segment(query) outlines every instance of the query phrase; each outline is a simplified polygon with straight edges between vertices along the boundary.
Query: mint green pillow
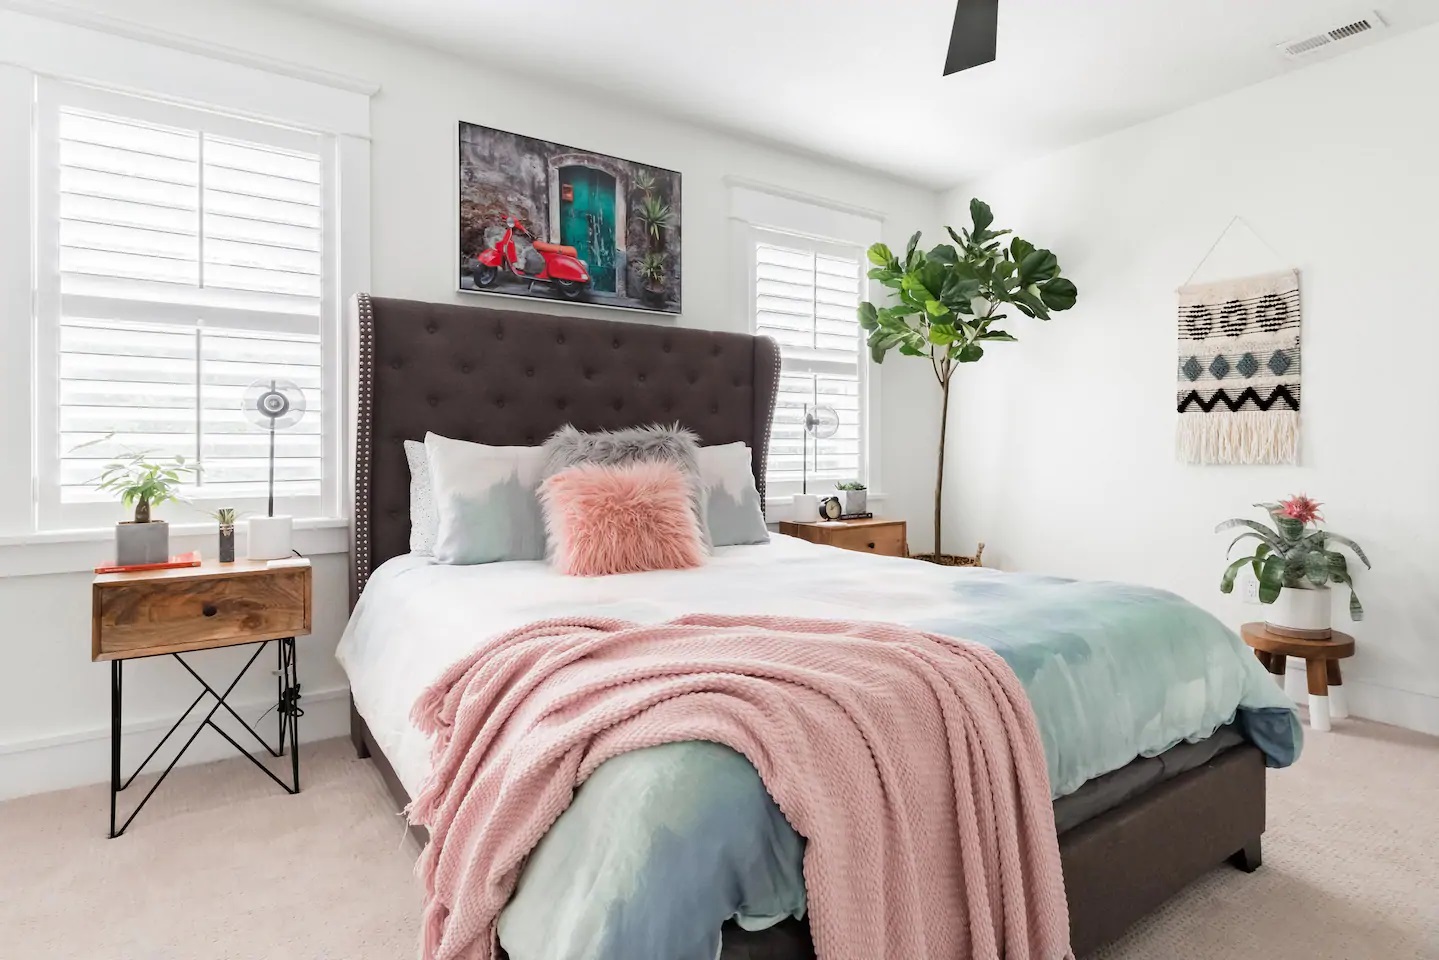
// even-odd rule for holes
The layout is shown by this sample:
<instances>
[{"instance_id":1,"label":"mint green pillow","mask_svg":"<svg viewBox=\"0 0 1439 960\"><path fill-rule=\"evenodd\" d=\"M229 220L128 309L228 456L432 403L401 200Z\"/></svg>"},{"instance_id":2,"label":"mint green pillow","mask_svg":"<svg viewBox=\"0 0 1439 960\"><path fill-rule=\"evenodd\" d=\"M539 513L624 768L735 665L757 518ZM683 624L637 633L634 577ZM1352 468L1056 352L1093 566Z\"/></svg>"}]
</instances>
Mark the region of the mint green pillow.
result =
<instances>
[{"instance_id":1,"label":"mint green pillow","mask_svg":"<svg viewBox=\"0 0 1439 960\"><path fill-rule=\"evenodd\" d=\"M438 523L433 548L435 561L444 564L467 565L513 560L542 560L546 556L543 519L535 492L541 479L543 456L541 447L495 447L451 439L428 433L424 441Z\"/></svg>"},{"instance_id":2,"label":"mint green pillow","mask_svg":"<svg viewBox=\"0 0 1439 960\"><path fill-rule=\"evenodd\" d=\"M700 448L696 452L701 485L706 527L713 546L768 543L769 535L753 474L750 448L742 442Z\"/></svg>"}]
</instances>

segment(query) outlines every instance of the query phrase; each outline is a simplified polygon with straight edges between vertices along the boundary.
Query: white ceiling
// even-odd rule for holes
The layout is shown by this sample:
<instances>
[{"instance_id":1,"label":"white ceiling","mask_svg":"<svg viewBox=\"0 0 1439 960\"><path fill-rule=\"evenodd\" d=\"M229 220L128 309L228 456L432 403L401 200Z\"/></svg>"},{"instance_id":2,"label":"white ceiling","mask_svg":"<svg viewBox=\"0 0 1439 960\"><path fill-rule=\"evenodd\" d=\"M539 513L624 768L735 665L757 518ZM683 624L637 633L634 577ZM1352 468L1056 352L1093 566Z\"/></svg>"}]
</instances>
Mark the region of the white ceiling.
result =
<instances>
[{"instance_id":1,"label":"white ceiling","mask_svg":"<svg viewBox=\"0 0 1439 960\"><path fill-rule=\"evenodd\" d=\"M1375 9L1351 0L1001 0L997 62L944 78L941 74L956 0L465 0L290 0L318 14L378 26L477 62L653 107L669 115L845 161L933 187L948 187L1008 160L1045 153L1297 68L1274 52L1274 44L1344 23ZM1390 26L1375 42L1439 19L1435 0L1378 0L1378 11Z\"/></svg>"}]
</instances>

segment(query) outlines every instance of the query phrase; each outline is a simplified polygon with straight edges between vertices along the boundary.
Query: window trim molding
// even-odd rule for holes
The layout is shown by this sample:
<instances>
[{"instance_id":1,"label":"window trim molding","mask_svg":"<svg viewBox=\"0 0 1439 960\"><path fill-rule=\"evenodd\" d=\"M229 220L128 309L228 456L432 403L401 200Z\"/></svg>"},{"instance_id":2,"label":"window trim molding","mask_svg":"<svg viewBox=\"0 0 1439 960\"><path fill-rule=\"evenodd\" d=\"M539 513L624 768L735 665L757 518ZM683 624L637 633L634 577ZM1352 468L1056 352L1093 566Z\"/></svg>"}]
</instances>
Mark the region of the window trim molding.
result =
<instances>
[{"instance_id":1,"label":"window trim molding","mask_svg":"<svg viewBox=\"0 0 1439 960\"><path fill-rule=\"evenodd\" d=\"M39 75L89 84L113 90L331 134L370 137L370 97L381 88L372 82L316 71L297 64L257 56L154 29L119 18L77 9L49 0L0 0L0 62L24 67ZM175 91L175 77L185 77L183 94Z\"/></svg>"},{"instance_id":2,"label":"window trim molding","mask_svg":"<svg viewBox=\"0 0 1439 960\"><path fill-rule=\"evenodd\" d=\"M54 371L60 351L60 320L72 305L72 298L61 293L59 196L61 180L59 122L62 109L69 108L242 141L255 142L319 156L321 166L322 204L321 238L337 238L339 190L337 185L338 147L335 136L240 118L230 115L42 77L37 78L32 130L34 134L32 211L34 232L34 314L31 332L34 362L30 372L34 387L31 413L33 498L31 529L38 533L90 528L117 513L112 503L67 504L60 498L58 470L62 452L52 444L59 435L62 407L48 371ZM338 265L330 258L340 244L331 240L322 250L326 259L315 327L321 342L321 407L320 420L322 479L318 497L276 499L279 511L303 518L336 516L339 512L345 470L333 438L342 427L339 414L343 386L339 378L345 349L341 323L343 305L338 296ZM160 306L158 313L184 314L185 306ZM118 306L145 312L144 300ZM255 508L249 500L232 504L247 511ZM243 315L244 311L223 308L218 312Z\"/></svg>"},{"instance_id":3,"label":"window trim molding","mask_svg":"<svg viewBox=\"0 0 1439 960\"><path fill-rule=\"evenodd\" d=\"M333 523L350 509L345 491L351 466L343 432L349 414L347 301L370 286L370 96L379 86L188 40L101 15L30 0L0 0L0 106L10 107L0 118L13 124L0 137L7 169L29 172L0 182L0 208L19 214L0 219L0 253L11 254L9 276L21 282L0 284L0 333L12 347L0 361L0 372L23 371L21 376L0 379L0 434L13 458L10 469L0 470L0 576L12 575L10 556L65 535L90 544L113 539L109 529L39 530L35 423L37 402L36 285L36 86L42 79L80 84L94 89L322 135L327 142L326 157L333 166L331 266L334 289L322 317L322 335L334 338L327 354L324 388L334 400L326 405L326 457L335 464L337 494L321 511L330 517L297 519L297 525ZM87 569L95 565L37 562L35 572ZM177 93L176 76L185 76L183 95ZM28 103L28 126L20 118L24 113Z\"/></svg>"},{"instance_id":4,"label":"window trim molding","mask_svg":"<svg viewBox=\"0 0 1439 960\"><path fill-rule=\"evenodd\" d=\"M0 580L15 577L87 572L114 559L114 528L96 528L32 533L0 537ZM350 552L350 521L342 517L299 519L295 521L294 546L302 555L309 556ZM195 550L212 555L215 549L216 525L203 523L171 523L170 540L172 552L179 553ZM239 546L243 550L243 535Z\"/></svg>"},{"instance_id":5,"label":"window trim molding","mask_svg":"<svg viewBox=\"0 0 1439 960\"><path fill-rule=\"evenodd\" d=\"M791 236L804 240L866 251L869 245L881 238L884 217L876 212L735 177L724 178L730 191L732 306L735 315L745 317L746 331L752 334L756 331L754 295L756 267L753 252L756 231ZM862 454L871 501L882 502L885 497L882 449L882 379L878 365L860 348L861 394L864 421ZM772 521L786 518L788 497L767 501L767 516ZM874 283L864 276L860 291L860 300L874 300Z\"/></svg>"},{"instance_id":6,"label":"window trim molding","mask_svg":"<svg viewBox=\"0 0 1439 960\"><path fill-rule=\"evenodd\" d=\"M858 297L862 300L868 298L870 285L864 275L865 270L864 249L853 243L814 237L795 232L750 223L745 225L744 251L748 264L746 286L748 333L758 333L758 321L755 292L757 283L756 247L763 242L781 242L791 238L811 252L833 258L848 257L858 251L861 274ZM877 460L872 435L877 428L878 418L873 408L878 405L878 370L868 356L862 341L855 354L859 378L860 451L859 460L868 487L879 491Z\"/></svg>"}]
</instances>

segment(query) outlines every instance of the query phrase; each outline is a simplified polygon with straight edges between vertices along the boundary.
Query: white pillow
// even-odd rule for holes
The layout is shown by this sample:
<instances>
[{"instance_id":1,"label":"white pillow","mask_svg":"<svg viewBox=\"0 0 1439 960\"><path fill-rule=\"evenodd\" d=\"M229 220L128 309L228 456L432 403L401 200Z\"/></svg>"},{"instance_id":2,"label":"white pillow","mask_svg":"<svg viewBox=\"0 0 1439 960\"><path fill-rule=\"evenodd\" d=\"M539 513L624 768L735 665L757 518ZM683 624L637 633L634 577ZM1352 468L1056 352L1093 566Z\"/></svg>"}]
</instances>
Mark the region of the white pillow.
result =
<instances>
[{"instance_id":1,"label":"white pillow","mask_svg":"<svg viewBox=\"0 0 1439 960\"><path fill-rule=\"evenodd\" d=\"M403 444L410 472L410 520L411 524L410 543L410 553L421 556L432 556L438 525L438 519L433 496L432 485L425 445L422 441L406 440Z\"/></svg>"},{"instance_id":2,"label":"white pillow","mask_svg":"<svg viewBox=\"0 0 1439 960\"><path fill-rule=\"evenodd\" d=\"M730 444L700 447L698 451L698 463L703 491L706 526L714 546L767 543L769 536L752 470L750 448L741 441Z\"/></svg>"},{"instance_id":3,"label":"white pillow","mask_svg":"<svg viewBox=\"0 0 1439 960\"><path fill-rule=\"evenodd\" d=\"M433 554L436 562L448 564L476 564L512 560L542 560L545 556L544 524L535 491L541 479L544 456L542 447L494 447L446 438L428 432L424 444L437 520Z\"/></svg>"}]
</instances>

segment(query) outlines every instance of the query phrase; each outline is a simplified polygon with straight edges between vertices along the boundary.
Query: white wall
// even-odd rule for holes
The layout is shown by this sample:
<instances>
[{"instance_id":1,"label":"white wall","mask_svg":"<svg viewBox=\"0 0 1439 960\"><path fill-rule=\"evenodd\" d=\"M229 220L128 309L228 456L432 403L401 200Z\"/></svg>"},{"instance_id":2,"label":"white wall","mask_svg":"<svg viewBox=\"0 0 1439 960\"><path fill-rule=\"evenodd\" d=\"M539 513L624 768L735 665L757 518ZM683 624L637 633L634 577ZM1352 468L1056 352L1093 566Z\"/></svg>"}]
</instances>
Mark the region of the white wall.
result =
<instances>
[{"instance_id":1,"label":"white wall","mask_svg":"<svg viewBox=\"0 0 1439 960\"><path fill-rule=\"evenodd\" d=\"M962 223L971 195L991 203L999 224L1054 250L1081 291L1077 307L1044 325L1021 318L1014 326L1021 343L997 347L958 379L957 426L947 462L957 480L946 500L959 545L980 537L1003 568L1143 582L1176 591L1234 624L1260 618L1261 609L1217 593L1227 537L1211 533L1216 522L1232 516L1257 516L1250 504L1304 491L1326 502L1330 526L1362 543L1376 567L1357 583L1369 617L1353 627L1359 653L1344 666L1353 706L1363 715L1439 733L1439 599L1432 562L1439 552L1439 399L1431 369L1439 339L1433 283L1439 203L1439 124L1430 93L1439 88L1439 28L1428 28L999 173L946 195L947 223ZM1301 270L1304 356L1301 464L1295 467L1194 467L1175 461L1176 290L1229 220L1238 213L1263 240L1239 226L1197 278L1212 279L1292 266ZM1335 608L1336 626L1349 631L1342 598Z\"/></svg>"},{"instance_id":2,"label":"white wall","mask_svg":"<svg viewBox=\"0 0 1439 960\"><path fill-rule=\"evenodd\" d=\"M939 199L931 192L875 175L722 135L610 102L585 90L549 89L529 76L491 73L474 63L260 4L206 0L91 0L69 4L156 30L379 83L371 105L371 290L378 295L553 310L515 300L495 301L454 294L454 167L456 122L463 119L652 163L683 172L684 315L675 322L683 326L743 330L748 318L728 279L737 268L729 246L727 177L737 177L880 212L885 216L884 241L899 245L915 227L933 224ZM0 797L107 777L108 670L88 662L88 574L71 574L0 577L0 621L11 626L0 638ZM881 382L884 423L882 461L899 465L884 472L888 512L922 519L930 467L906 469L915 435L926 452L935 417L935 399L920 367L885 366ZM308 710L303 727L307 736L336 736L347 727L343 679L331 655L347 614L344 555L332 554L317 559L315 636L301 643L300 658ZM193 693L175 663L136 663L127 669L127 700L135 734L125 747L130 755L187 704ZM259 713L269 688L261 677L242 693ZM219 676L233 659L214 653L202 659ZM916 546L924 545L924 523L913 524ZM175 76L175 96L186 95L185 76ZM0 571L24 566L23 560L0 565ZM610 311L590 311L598 316L626 317Z\"/></svg>"}]
</instances>

